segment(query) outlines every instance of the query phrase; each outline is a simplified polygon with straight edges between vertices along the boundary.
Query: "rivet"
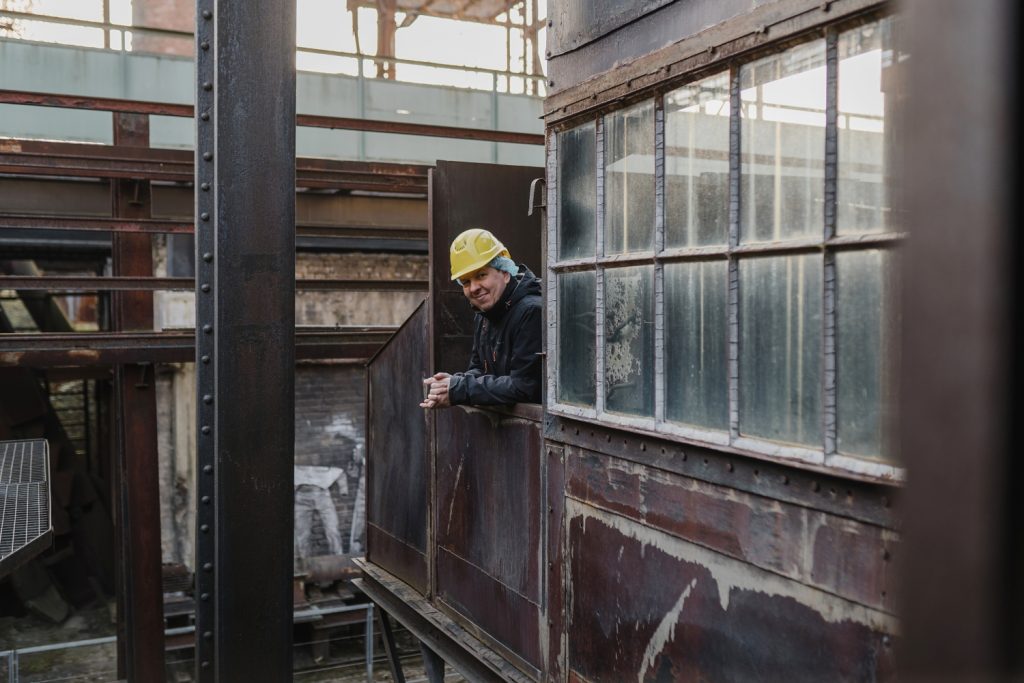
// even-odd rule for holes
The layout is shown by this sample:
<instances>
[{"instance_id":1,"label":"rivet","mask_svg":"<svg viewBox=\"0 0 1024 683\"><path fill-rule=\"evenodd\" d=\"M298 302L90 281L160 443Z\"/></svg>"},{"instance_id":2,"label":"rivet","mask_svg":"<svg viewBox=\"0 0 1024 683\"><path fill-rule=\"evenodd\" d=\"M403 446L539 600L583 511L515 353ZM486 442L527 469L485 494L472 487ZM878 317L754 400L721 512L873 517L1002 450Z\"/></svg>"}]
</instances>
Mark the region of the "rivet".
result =
<instances>
[{"instance_id":1,"label":"rivet","mask_svg":"<svg viewBox=\"0 0 1024 683\"><path fill-rule=\"evenodd\" d=\"M204 524L200 526L200 528L201 532L206 533L209 531L209 525L205 524Z\"/></svg>"},{"instance_id":2,"label":"rivet","mask_svg":"<svg viewBox=\"0 0 1024 683\"><path fill-rule=\"evenodd\" d=\"M208 20L212 18L212 12L209 10L203 10L202 13L203 18Z\"/></svg>"},{"instance_id":3,"label":"rivet","mask_svg":"<svg viewBox=\"0 0 1024 683\"><path fill-rule=\"evenodd\" d=\"M830 9L830 2L826 1L821 4L820 8L822 12L828 12Z\"/></svg>"},{"instance_id":4,"label":"rivet","mask_svg":"<svg viewBox=\"0 0 1024 683\"><path fill-rule=\"evenodd\" d=\"M606 434L606 442L610 442L611 440L611 436L610 434Z\"/></svg>"},{"instance_id":5,"label":"rivet","mask_svg":"<svg viewBox=\"0 0 1024 683\"><path fill-rule=\"evenodd\" d=\"M202 593L200 596L200 600L205 602L209 600L209 593Z\"/></svg>"},{"instance_id":6,"label":"rivet","mask_svg":"<svg viewBox=\"0 0 1024 683\"><path fill-rule=\"evenodd\" d=\"M205 563L203 566L204 571L208 571L206 572L212 571L213 567L213 563Z\"/></svg>"},{"instance_id":7,"label":"rivet","mask_svg":"<svg viewBox=\"0 0 1024 683\"><path fill-rule=\"evenodd\" d=\"M203 469L204 473L211 474L213 471L213 466L211 465L205 465Z\"/></svg>"},{"instance_id":8,"label":"rivet","mask_svg":"<svg viewBox=\"0 0 1024 683\"><path fill-rule=\"evenodd\" d=\"M550 59L552 54L550 50L546 51L546 58Z\"/></svg>"},{"instance_id":9,"label":"rivet","mask_svg":"<svg viewBox=\"0 0 1024 683\"><path fill-rule=\"evenodd\" d=\"M209 48L209 42L204 40L200 44L201 49L206 50L210 49Z\"/></svg>"},{"instance_id":10,"label":"rivet","mask_svg":"<svg viewBox=\"0 0 1024 683\"><path fill-rule=\"evenodd\" d=\"M210 426L208 425L204 425L201 430L203 434L210 434L212 430Z\"/></svg>"},{"instance_id":11,"label":"rivet","mask_svg":"<svg viewBox=\"0 0 1024 683\"><path fill-rule=\"evenodd\" d=\"M213 400L213 396L209 394L207 394L202 397L205 404L212 404Z\"/></svg>"},{"instance_id":12,"label":"rivet","mask_svg":"<svg viewBox=\"0 0 1024 683\"><path fill-rule=\"evenodd\" d=\"M205 182L201 184L201 190L205 191L209 191L210 187L209 183Z\"/></svg>"},{"instance_id":13,"label":"rivet","mask_svg":"<svg viewBox=\"0 0 1024 683\"><path fill-rule=\"evenodd\" d=\"M577 426L574 431L575 435L579 435L579 429Z\"/></svg>"},{"instance_id":14,"label":"rivet","mask_svg":"<svg viewBox=\"0 0 1024 683\"><path fill-rule=\"evenodd\" d=\"M887 561L891 558L891 554L889 549L885 548L883 551L883 559Z\"/></svg>"},{"instance_id":15,"label":"rivet","mask_svg":"<svg viewBox=\"0 0 1024 683\"><path fill-rule=\"evenodd\" d=\"M208 252L205 252L202 256L203 261L206 262L211 262L213 257L212 253Z\"/></svg>"},{"instance_id":16,"label":"rivet","mask_svg":"<svg viewBox=\"0 0 1024 683\"><path fill-rule=\"evenodd\" d=\"M552 506L549 506L549 514L553 514L554 510Z\"/></svg>"},{"instance_id":17,"label":"rivet","mask_svg":"<svg viewBox=\"0 0 1024 683\"><path fill-rule=\"evenodd\" d=\"M203 496L200 501L204 504L210 504L211 500L210 496Z\"/></svg>"},{"instance_id":18,"label":"rivet","mask_svg":"<svg viewBox=\"0 0 1024 683\"><path fill-rule=\"evenodd\" d=\"M641 451L645 451L647 450L646 443L641 443L640 448Z\"/></svg>"},{"instance_id":19,"label":"rivet","mask_svg":"<svg viewBox=\"0 0 1024 683\"><path fill-rule=\"evenodd\" d=\"M209 112L205 111L200 114L200 116L201 120L206 121L208 121L210 117Z\"/></svg>"},{"instance_id":20,"label":"rivet","mask_svg":"<svg viewBox=\"0 0 1024 683\"><path fill-rule=\"evenodd\" d=\"M812 490L815 492L819 492L821 487L819 482L815 481L812 485Z\"/></svg>"},{"instance_id":21,"label":"rivet","mask_svg":"<svg viewBox=\"0 0 1024 683\"><path fill-rule=\"evenodd\" d=\"M782 483L786 485L790 484L790 480L789 476L784 475L782 478Z\"/></svg>"},{"instance_id":22,"label":"rivet","mask_svg":"<svg viewBox=\"0 0 1024 683\"><path fill-rule=\"evenodd\" d=\"M211 91L213 87L212 83L208 81L207 81L202 84L202 86L203 90L207 91Z\"/></svg>"},{"instance_id":23,"label":"rivet","mask_svg":"<svg viewBox=\"0 0 1024 683\"><path fill-rule=\"evenodd\" d=\"M212 634L213 635L211 631L207 631L203 633L203 637L206 639L208 639L212 638Z\"/></svg>"},{"instance_id":24,"label":"rivet","mask_svg":"<svg viewBox=\"0 0 1024 683\"><path fill-rule=\"evenodd\" d=\"M201 668L206 669L208 669L210 665L211 664L207 661L203 661L202 663L201 661Z\"/></svg>"},{"instance_id":25,"label":"rivet","mask_svg":"<svg viewBox=\"0 0 1024 683\"><path fill-rule=\"evenodd\" d=\"M554 82L553 80L549 80L548 83L548 85L552 87L554 86Z\"/></svg>"},{"instance_id":26,"label":"rivet","mask_svg":"<svg viewBox=\"0 0 1024 683\"><path fill-rule=\"evenodd\" d=\"M209 355L203 355L201 358L201 362L204 364L209 364L210 360L211 360Z\"/></svg>"},{"instance_id":27,"label":"rivet","mask_svg":"<svg viewBox=\"0 0 1024 683\"><path fill-rule=\"evenodd\" d=\"M205 283L201 285L201 291L205 293L212 291L211 290L211 286L207 283Z\"/></svg>"},{"instance_id":28,"label":"rivet","mask_svg":"<svg viewBox=\"0 0 1024 683\"><path fill-rule=\"evenodd\" d=\"M206 221L208 221L210 216L208 212L202 212L200 216L201 220Z\"/></svg>"},{"instance_id":29,"label":"rivet","mask_svg":"<svg viewBox=\"0 0 1024 683\"><path fill-rule=\"evenodd\" d=\"M889 647L891 643L891 638L888 634L882 637L882 642L884 646Z\"/></svg>"},{"instance_id":30,"label":"rivet","mask_svg":"<svg viewBox=\"0 0 1024 683\"><path fill-rule=\"evenodd\" d=\"M208 334L212 333L213 329L212 325L208 324L204 324L202 329L204 333Z\"/></svg>"},{"instance_id":31,"label":"rivet","mask_svg":"<svg viewBox=\"0 0 1024 683\"><path fill-rule=\"evenodd\" d=\"M732 471L733 473L735 468L733 462L732 464L731 462L727 464L727 470L731 473Z\"/></svg>"},{"instance_id":32,"label":"rivet","mask_svg":"<svg viewBox=\"0 0 1024 683\"><path fill-rule=\"evenodd\" d=\"M551 561L549 561L549 567L550 569L554 569L554 563Z\"/></svg>"},{"instance_id":33,"label":"rivet","mask_svg":"<svg viewBox=\"0 0 1024 683\"><path fill-rule=\"evenodd\" d=\"M204 153L203 154L203 159L207 161L211 161L214 155L210 152L206 152Z\"/></svg>"},{"instance_id":34,"label":"rivet","mask_svg":"<svg viewBox=\"0 0 1024 683\"><path fill-rule=\"evenodd\" d=\"M547 23L547 25L550 29L553 25L553 20L549 19Z\"/></svg>"}]
</instances>

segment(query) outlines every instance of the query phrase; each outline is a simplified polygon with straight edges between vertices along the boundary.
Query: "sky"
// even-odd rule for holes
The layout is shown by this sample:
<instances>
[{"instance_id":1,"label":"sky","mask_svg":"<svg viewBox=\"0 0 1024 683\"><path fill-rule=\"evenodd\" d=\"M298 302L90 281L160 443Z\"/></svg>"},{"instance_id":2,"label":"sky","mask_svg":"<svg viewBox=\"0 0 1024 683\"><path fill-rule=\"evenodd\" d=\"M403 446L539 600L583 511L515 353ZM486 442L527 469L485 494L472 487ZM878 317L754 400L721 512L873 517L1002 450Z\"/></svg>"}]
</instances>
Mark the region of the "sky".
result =
<instances>
[{"instance_id":1,"label":"sky","mask_svg":"<svg viewBox=\"0 0 1024 683\"><path fill-rule=\"evenodd\" d=\"M405 59L500 70L505 70L505 30L499 27L419 16L410 26L398 30L396 41L396 57ZM352 14L346 10L346 0L297 0L297 42L299 46L355 53L356 43L352 28ZM103 47L103 30L40 22L18 22L19 33L26 39L94 47ZM0 9L22 10L29 4L32 12L90 21L102 21L103 0L0 0ZM410 65L398 65L399 80L491 89L493 77L488 74L473 74L451 69L434 69ZM302 70L356 74L358 69L356 60L304 53L300 49L296 63ZM368 9L359 9L360 45L364 54L373 54L376 50L376 11ZM130 0L110 0L111 23L130 25L132 16ZM512 31L512 72L522 70L523 49L521 32ZM122 45L121 31L113 31L110 37L112 47L120 49ZM523 92L523 79L519 78L510 83L511 92ZM545 16L546 0L538 0L539 14ZM543 58L546 29L542 29L540 53ZM373 64L367 59L363 69L372 74ZM125 49L131 49L130 31L124 43ZM499 90L506 90L505 81L500 79ZM522 20L513 11L513 22ZM400 24L405 15L398 13L397 19Z\"/></svg>"}]
</instances>

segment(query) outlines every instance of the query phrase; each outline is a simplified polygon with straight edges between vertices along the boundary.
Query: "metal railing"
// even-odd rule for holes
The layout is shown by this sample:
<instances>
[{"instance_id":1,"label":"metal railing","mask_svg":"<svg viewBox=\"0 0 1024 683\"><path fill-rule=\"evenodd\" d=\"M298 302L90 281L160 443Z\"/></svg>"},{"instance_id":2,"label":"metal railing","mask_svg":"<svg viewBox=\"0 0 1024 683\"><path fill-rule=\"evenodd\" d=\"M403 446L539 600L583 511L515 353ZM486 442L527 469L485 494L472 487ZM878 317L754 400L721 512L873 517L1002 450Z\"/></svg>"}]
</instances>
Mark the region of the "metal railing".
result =
<instances>
[{"instance_id":1,"label":"metal railing","mask_svg":"<svg viewBox=\"0 0 1024 683\"><path fill-rule=\"evenodd\" d=\"M301 45L296 49L297 55L318 55L336 58L351 65L351 69L326 72L354 76L361 81L368 78L437 85L447 85L438 81L396 78L388 79L366 74L376 68L384 65L410 67L484 76L483 82L490 81L487 87L469 84L454 86L500 93L531 95L541 97L545 94L546 78L543 73L535 74L471 66L372 55ZM18 26L12 22L34 22L91 29L102 32L103 49L137 52L141 54L167 54L157 51L147 52L144 44L137 50L132 39L136 34L182 41L190 46L187 54L191 56L194 34L188 31L123 24L107 21L92 21L39 13L0 9L0 17L12 20L11 27L0 26L0 37L27 40L17 34ZM310 69L297 66L300 71L322 73L322 69ZM389 71L396 76L402 72L396 68ZM523 88L513 93L513 84ZM131 48L126 47L130 40L133 44Z\"/></svg>"},{"instance_id":2,"label":"metal railing","mask_svg":"<svg viewBox=\"0 0 1024 683\"><path fill-rule=\"evenodd\" d=\"M359 611L365 611L364 635L365 639L365 663L368 682L373 680L374 655L374 603L369 602L362 604L319 608L314 606L307 609L294 611L294 620L306 622L334 614ZM117 636L105 637L12 649L0 652L0 661L7 661L8 683L16 683L20 682L19 670L21 656L59 652L79 648L112 644L117 642ZM164 630L165 637L169 637L195 634L195 625Z\"/></svg>"}]
</instances>

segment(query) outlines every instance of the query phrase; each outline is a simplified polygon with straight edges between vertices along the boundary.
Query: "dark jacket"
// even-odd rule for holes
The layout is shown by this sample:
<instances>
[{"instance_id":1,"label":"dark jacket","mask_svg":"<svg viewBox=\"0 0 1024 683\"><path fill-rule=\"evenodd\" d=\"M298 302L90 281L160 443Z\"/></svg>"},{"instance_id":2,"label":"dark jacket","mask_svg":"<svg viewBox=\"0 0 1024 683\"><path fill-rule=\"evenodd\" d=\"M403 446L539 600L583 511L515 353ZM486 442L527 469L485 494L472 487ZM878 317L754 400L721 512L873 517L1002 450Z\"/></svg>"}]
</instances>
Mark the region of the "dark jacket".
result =
<instances>
[{"instance_id":1,"label":"dark jacket","mask_svg":"<svg viewBox=\"0 0 1024 683\"><path fill-rule=\"evenodd\" d=\"M476 314L473 348L467 372L454 374L450 379L449 396L451 404L506 405L525 402L538 404L541 400L542 360L540 356L542 340L542 312L541 281L524 265L520 264L518 274L509 280L501 299L493 308L486 312Z\"/></svg>"}]
</instances>

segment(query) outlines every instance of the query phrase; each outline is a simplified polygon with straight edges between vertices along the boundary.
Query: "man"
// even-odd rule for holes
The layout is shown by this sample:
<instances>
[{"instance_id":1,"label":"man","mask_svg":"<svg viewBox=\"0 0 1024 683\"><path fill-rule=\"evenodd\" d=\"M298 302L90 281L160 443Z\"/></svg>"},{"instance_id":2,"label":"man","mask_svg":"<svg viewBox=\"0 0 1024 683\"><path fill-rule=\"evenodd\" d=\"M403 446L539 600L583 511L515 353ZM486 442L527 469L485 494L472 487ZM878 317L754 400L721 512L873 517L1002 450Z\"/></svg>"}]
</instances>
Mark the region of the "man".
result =
<instances>
[{"instance_id":1,"label":"man","mask_svg":"<svg viewBox=\"0 0 1024 683\"><path fill-rule=\"evenodd\" d=\"M476 310L473 348L467 372L451 375L441 372L423 381L429 392L420 407L431 408L462 404L485 405L509 405L521 402L539 403L541 399L542 362L539 355L541 348L542 305L540 280L524 265L515 265L504 245L487 230L470 229L457 236L450 248L451 279L458 282L471 306Z\"/></svg>"}]
</instances>

